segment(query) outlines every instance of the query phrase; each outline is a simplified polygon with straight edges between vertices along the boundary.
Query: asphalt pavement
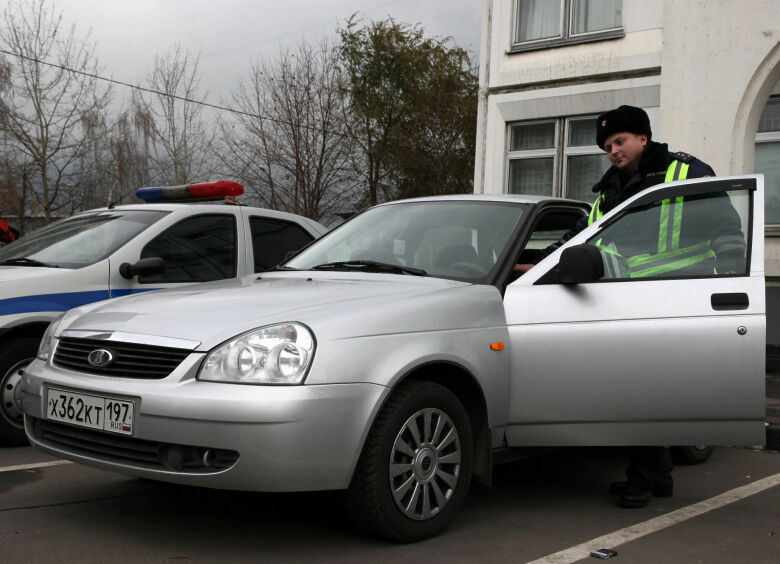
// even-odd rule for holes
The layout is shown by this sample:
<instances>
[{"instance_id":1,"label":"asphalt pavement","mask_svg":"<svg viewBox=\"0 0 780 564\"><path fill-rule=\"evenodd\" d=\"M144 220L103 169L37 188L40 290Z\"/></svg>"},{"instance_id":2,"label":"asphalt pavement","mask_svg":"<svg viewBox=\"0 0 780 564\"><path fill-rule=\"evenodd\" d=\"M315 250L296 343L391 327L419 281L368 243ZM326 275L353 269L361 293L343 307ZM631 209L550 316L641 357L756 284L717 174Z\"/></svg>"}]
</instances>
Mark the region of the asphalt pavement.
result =
<instances>
[{"instance_id":1,"label":"asphalt pavement","mask_svg":"<svg viewBox=\"0 0 780 564\"><path fill-rule=\"evenodd\" d=\"M493 487L475 484L453 523L438 537L407 545L397 545L357 534L342 512L339 492L280 494L223 491L173 485L138 479L56 460L27 447L0 450L0 560L3 564L136 562L239 563L267 562L340 564L369 563L482 564L567 564L595 562L588 554L598 547L618 551L615 563L654 563L775 564L780 550L780 515L777 504L780 491L780 453L748 448L717 448L707 464L675 467L675 496L654 499L646 508L626 510L606 491L609 482L621 479L626 465L623 448L576 448L553 451L542 456L495 467Z\"/></svg>"}]
</instances>

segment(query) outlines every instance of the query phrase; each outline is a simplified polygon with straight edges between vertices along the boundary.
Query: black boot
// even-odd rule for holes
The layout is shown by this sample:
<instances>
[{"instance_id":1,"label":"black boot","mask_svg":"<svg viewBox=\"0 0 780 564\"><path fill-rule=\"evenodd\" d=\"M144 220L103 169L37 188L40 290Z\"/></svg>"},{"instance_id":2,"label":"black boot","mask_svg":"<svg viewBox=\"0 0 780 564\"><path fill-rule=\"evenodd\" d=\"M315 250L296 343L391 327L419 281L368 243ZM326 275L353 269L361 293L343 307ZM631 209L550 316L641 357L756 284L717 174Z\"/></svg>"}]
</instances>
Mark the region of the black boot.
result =
<instances>
[{"instance_id":1,"label":"black boot","mask_svg":"<svg viewBox=\"0 0 780 564\"><path fill-rule=\"evenodd\" d=\"M640 508L646 506L651 500L653 496L652 491L639 488L633 485L629 485L620 495L618 505L625 508Z\"/></svg>"},{"instance_id":2,"label":"black boot","mask_svg":"<svg viewBox=\"0 0 780 564\"><path fill-rule=\"evenodd\" d=\"M663 484L657 484L652 488L652 495L655 497L672 497L673 493L673 483ZM621 495L632 485L627 480L622 482L614 482L610 484L609 493L615 495Z\"/></svg>"}]
</instances>

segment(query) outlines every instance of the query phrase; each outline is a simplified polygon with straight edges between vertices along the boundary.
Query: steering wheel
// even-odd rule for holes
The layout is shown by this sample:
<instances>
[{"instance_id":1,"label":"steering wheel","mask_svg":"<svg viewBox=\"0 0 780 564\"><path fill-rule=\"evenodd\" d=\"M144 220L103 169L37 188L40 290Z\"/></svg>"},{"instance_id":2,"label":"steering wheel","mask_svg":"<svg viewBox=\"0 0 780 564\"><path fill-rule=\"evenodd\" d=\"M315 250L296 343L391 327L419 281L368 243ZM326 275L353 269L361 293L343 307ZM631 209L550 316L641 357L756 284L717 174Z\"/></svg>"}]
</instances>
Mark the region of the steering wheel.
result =
<instances>
[{"instance_id":1,"label":"steering wheel","mask_svg":"<svg viewBox=\"0 0 780 564\"><path fill-rule=\"evenodd\" d=\"M474 263L465 261L460 261L449 264L447 267L453 269L458 270L462 272L468 276L480 277L486 275L486 270L482 267Z\"/></svg>"}]
</instances>

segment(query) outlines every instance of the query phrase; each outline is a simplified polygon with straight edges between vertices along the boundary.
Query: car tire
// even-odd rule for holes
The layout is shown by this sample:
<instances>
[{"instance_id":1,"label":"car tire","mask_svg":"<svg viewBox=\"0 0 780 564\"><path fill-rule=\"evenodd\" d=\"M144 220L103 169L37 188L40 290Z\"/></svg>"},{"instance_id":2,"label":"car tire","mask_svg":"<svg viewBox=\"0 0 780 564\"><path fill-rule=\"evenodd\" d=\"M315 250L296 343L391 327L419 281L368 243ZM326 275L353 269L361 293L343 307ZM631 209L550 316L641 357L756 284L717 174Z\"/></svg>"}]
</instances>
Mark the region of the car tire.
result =
<instances>
[{"instance_id":1,"label":"car tire","mask_svg":"<svg viewBox=\"0 0 780 564\"><path fill-rule=\"evenodd\" d=\"M380 412L367 439L345 498L347 512L355 526L367 534L398 542L413 542L433 536L447 526L465 498L471 481L473 462L473 444L471 427L467 413L458 398L442 385L426 381L409 381L400 385Z\"/></svg>"},{"instance_id":2,"label":"car tire","mask_svg":"<svg viewBox=\"0 0 780 564\"><path fill-rule=\"evenodd\" d=\"M18 398L22 370L34 360L41 339L31 338L23 338L9 341L0 346L0 395L2 399L0 406L0 446L14 446L27 445L28 441L24 431L23 416L17 402L14 398Z\"/></svg>"},{"instance_id":3,"label":"car tire","mask_svg":"<svg viewBox=\"0 0 780 564\"><path fill-rule=\"evenodd\" d=\"M694 465L706 462L711 456L714 447L703 445L694 445L690 446L679 446L671 447L671 452L672 458L675 464L684 465Z\"/></svg>"}]
</instances>

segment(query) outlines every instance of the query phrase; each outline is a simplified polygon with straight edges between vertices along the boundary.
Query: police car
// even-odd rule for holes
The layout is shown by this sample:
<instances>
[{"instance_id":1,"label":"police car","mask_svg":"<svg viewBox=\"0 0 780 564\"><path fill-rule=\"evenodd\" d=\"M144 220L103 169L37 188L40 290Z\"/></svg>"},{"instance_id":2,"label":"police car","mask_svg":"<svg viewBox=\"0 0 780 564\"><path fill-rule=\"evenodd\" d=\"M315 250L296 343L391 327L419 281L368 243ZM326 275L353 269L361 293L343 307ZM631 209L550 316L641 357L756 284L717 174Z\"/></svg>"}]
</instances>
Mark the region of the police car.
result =
<instances>
[{"instance_id":1,"label":"police car","mask_svg":"<svg viewBox=\"0 0 780 564\"><path fill-rule=\"evenodd\" d=\"M279 263L291 252L299 249L326 232L326 228L314 221L297 215L252 207L213 204L194 205L177 203L186 200L223 199L241 194L244 187L234 182L221 181L183 186L142 188L137 195L149 203L92 210L61 220L0 249L0 378L2 385L2 404L0 408L0 443L6 445L25 442L22 414L18 406L18 384L22 369L33 359L42 335L51 320L66 310L96 301L187 284L235 277L268 269Z\"/></svg>"}]
</instances>

